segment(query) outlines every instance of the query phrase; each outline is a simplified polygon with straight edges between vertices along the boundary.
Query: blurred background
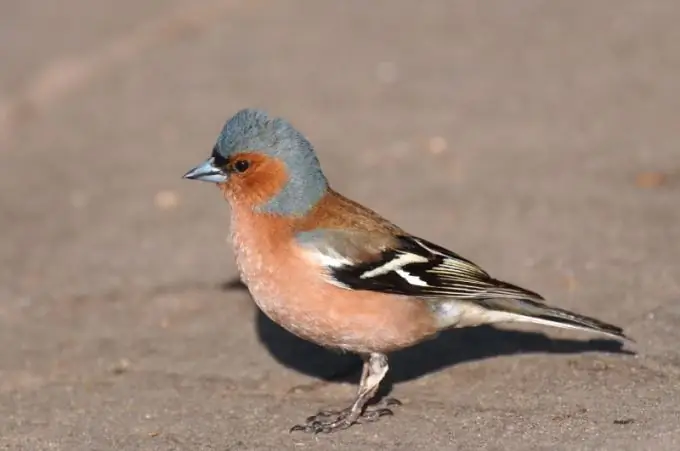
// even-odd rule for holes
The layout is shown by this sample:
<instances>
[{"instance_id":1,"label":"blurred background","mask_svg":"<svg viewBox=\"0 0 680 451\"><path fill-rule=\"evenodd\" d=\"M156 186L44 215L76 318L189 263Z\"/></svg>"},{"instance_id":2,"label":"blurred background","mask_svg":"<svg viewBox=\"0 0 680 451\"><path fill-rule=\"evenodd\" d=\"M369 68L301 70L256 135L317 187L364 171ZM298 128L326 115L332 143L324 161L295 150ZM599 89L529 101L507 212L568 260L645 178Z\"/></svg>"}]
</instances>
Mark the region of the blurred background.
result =
<instances>
[{"instance_id":1,"label":"blurred background","mask_svg":"<svg viewBox=\"0 0 680 451\"><path fill-rule=\"evenodd\" d=\"M679 449L680 311L680 152L678 145L680 106L680 4L675 0L513 1L367 1L118 0L0 1L0 448L29 450L182 449L194 450L320 448L453 449ZM564 331L508 328L456 331L395 357L388 390L406 402L394 418L329 437L288 436L288 428L321 408L344 404L354 395L357 365L353 357L331 354L293 338L262 317L238 282L228 238L228 207L213 186L181 180L183 173L207 157L225 120L242 107L258 107L287 118L312 140L332 185L417 234L461 253L497 276L540 292L553 303L624 326L638 342L633 356L616 344Z\"/></svg>"}]
</instances>

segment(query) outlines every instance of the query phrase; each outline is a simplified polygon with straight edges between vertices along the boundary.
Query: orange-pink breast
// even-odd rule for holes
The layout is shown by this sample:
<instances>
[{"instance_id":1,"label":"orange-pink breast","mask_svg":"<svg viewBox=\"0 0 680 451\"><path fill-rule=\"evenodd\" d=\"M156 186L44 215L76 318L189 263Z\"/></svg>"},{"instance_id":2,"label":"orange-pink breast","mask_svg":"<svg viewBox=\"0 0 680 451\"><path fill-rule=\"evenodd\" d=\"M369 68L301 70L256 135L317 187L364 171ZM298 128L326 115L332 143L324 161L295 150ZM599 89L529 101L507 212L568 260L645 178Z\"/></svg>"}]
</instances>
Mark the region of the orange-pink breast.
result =
<instances>
[{"instance_id":1,"label":"orange-pink breast","mask_svg":"<svg viewBox=\"0 0 680 451\"><path fill-rule=\"evenodd\" d=\"M293 226L283 219L254 214L249 211L232 209L232 238L239 270L255 301L262 311L275 322L300 337L324 346L340 348L356 352L387 352L411 345L436 333L437 329L431 313L424 301L386 294L345 289L332 285L325 280L318 264L306 256L293 240Z\"/></svg>"}]
</instances>

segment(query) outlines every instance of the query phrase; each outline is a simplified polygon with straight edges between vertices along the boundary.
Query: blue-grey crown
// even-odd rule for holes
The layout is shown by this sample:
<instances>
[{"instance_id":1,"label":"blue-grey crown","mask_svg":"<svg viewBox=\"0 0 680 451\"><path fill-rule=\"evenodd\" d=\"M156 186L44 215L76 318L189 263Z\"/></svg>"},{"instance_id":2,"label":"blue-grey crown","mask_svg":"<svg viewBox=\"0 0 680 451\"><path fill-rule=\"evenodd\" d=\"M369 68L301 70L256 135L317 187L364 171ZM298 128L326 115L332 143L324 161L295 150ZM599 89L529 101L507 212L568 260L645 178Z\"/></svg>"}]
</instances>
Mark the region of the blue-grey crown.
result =
<instances>
[{"instance_id":1,"label":"blue-grey crown","mask_svg":"<svg viewBox=\"0 0 680 451\"><path fill-rule=\"evenodd\" d=\"M303 135L284 119L270 117L265 111L254 109L243 109L230 118L224 126L216 144L216 151L226 158L237 153L247 151L260 152L280 160L284 163L288 172L289 180L280 193L260 208L260 210L283 215L305 215L326 192L328 185L312 145Z\"/></svg>"}]
</instances>

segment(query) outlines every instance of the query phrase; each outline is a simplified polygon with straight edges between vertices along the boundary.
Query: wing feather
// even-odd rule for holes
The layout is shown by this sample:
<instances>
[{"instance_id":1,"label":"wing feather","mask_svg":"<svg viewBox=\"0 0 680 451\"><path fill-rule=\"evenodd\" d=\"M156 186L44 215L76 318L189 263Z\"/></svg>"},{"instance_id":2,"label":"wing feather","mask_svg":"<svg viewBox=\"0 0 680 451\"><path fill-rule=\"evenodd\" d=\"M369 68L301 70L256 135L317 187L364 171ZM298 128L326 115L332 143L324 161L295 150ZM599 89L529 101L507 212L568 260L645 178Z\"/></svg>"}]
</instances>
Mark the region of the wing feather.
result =
<instances>
[{"instance_id":1,"label":"wing feather","mask_svg":"<svg viewBox=\"0 0 680 451\"><path fill-rule=\"evenodd\" d=\"M327 277L331 283L349 289L374 291L435 299L439 298L469 300L480 300L492 298L522 298L540 302L544 299L536 293L493 278L476 264L449 250L420 238L408 235L394 236L328 229L299 233L298 242L303 245L314 259L325 267Z\"/></svg>"}]
</instances>

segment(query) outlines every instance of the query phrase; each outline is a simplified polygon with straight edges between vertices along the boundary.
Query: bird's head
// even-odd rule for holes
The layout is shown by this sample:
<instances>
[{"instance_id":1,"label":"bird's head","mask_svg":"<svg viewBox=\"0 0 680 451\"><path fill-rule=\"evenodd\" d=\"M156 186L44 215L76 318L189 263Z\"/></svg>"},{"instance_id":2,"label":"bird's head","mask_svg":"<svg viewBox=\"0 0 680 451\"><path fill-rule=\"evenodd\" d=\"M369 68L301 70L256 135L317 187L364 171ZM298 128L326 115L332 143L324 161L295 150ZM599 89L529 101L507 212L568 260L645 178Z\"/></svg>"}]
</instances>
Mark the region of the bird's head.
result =
<instances>
[{"instance_id":1,"label":"bird's head","mask_svg":"<svg viewBox=\"0 0 680 451\"><path fill-rule=\"evenodd\" d=\"M308 140L288 122L281 118L271 118L263 111L252 109L242 109L226 122L208 159L185 174L183 178L217 183L230 203L248 206L256 211L289 216L303 216L321 199L328 189L328 184L312 146Z\"/></svg>"}]
</instances>

